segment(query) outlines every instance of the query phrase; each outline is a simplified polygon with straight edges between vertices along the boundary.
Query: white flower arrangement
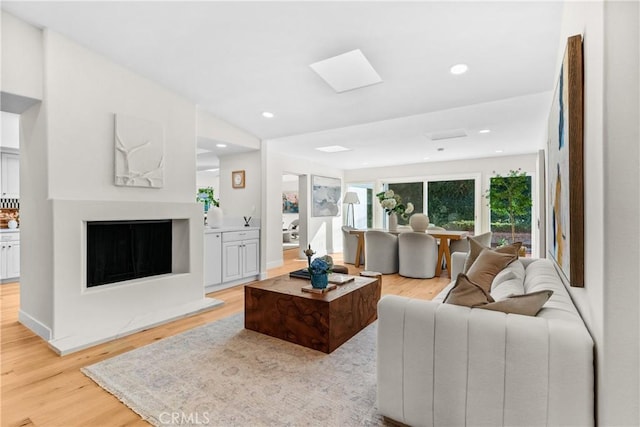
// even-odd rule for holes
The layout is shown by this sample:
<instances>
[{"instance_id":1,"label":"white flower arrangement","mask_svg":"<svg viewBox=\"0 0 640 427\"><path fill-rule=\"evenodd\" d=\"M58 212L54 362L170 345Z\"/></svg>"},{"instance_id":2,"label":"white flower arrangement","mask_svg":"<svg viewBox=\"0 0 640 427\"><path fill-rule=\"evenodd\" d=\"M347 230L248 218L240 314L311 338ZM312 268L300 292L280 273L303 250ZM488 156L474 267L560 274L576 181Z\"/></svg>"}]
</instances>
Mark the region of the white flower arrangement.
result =
<instances>
[{"instance_id":1,"label":"white flower arrangement","mask_svg":"<svg viewBox=\"0 0 640 427\"><path fill-rule=\"evenodd\" d=\"M382 207L387 214L395 213L405 219L414 211L414 206L410 201L406 205L402 203L402 199L400 195L396 194L393 190L389 190L375 194L378 198Z\"/></svg>"}]
</instances>

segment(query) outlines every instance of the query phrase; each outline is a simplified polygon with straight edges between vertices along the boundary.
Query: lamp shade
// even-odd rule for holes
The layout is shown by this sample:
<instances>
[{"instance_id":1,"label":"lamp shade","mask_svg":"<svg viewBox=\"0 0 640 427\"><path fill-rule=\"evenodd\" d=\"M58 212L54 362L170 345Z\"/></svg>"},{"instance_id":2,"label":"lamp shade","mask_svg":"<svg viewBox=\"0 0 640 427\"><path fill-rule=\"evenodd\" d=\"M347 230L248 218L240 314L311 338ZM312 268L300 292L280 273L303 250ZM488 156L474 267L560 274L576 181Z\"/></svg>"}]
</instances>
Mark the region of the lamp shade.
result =
<instances>
[{"instance_id":1,"label":"lamp shade","mask_svg":"<svg viewBox=\"0 0 640 427\"><path fill-rule=\"evenodd\" d=\"M343 203L348 204L358 204L360 203L357 192L346 192L343 201Z\"/></svg>"}]
</instances>

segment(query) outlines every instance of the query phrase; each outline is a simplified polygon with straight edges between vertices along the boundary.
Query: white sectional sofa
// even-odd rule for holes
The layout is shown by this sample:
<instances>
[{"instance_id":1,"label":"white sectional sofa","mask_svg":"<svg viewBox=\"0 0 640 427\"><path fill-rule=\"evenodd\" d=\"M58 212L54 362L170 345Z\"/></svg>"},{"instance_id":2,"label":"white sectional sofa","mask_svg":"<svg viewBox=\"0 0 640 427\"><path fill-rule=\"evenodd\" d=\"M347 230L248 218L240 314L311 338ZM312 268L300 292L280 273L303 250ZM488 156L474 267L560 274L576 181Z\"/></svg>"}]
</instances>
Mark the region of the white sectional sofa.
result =
<instances>
[{"instance_id":1,"label":"white sectional sofa","mask_svg":"<svg viewBox=\"0 0 640 427\"><path fill-rule=\"evenodd\" d=\"M379 303L377 359L378 409L383 416L413 426L589 426L594 424L594 384L593 341L550 260L521 259L525 277L521 284L523 294L550 288L554 293L535 317L519 315L442 303L453 283L446 287L432 302L396 296L384 296ZM452 276L454 280L460 270L466 256L457 252L452 259ZM502 284L492 290L491 295L495 297ZM511 291L517 281L510 280Z\"/></svg>"}]
</instances>

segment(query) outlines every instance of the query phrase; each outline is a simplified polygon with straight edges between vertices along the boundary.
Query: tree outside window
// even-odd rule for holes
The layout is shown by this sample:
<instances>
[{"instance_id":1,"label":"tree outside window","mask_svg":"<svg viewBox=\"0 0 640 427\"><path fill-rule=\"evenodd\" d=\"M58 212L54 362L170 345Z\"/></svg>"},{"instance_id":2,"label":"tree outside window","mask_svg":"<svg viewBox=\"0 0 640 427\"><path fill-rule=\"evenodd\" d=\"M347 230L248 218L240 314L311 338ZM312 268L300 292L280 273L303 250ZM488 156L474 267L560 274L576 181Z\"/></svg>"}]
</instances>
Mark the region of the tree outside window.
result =
<instances>
[{"instance_id":1,"label":"tree outside window","mask_svg":"<svg viewBox=\"0 0 640 427\"><path fill-rule=\"evenodd\" d=\"M486 195L491 213L491 229L493 233L492 243L497 246L518 241L522 241L529 253L531 249L531 215L532 199L531 178L519 169L512 170L505 176L497 175L490 180L490 188Z\"/></svg>"},{"instance_id":2,"label":"tree outside window","mask_svg":"<svg viewBox=\"0 0 640 427\"><path fill-rule=\"evenodd\" d=\"M465 179L462 180L432 181L428 182L428 214L431 223L449 230L466 231L473 235L475 227L475 179Z\"/></svg>"}]
</instances>

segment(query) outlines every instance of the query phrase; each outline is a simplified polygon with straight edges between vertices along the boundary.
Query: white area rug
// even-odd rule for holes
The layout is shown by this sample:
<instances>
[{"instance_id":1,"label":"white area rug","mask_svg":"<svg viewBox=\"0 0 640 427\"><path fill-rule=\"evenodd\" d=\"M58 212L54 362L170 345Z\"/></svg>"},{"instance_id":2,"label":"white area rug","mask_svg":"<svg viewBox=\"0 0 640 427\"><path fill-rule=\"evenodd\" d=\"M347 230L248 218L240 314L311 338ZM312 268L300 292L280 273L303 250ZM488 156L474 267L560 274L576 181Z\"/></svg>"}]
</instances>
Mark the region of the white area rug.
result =
<instances>
[{"instance_id":1,"label":"white area rug","mask_svg":"<svg viewBox=\"0 0 640 427\"><path fill-rule=\"evenodd\" d=\"M239 314L157 342L82 369L83 373L92 379L154 425L189 425L234 426L283 425L342 426L385 425L383 418L376 414L375 346L377 322L369 326L329 355L255 332L243 329L243 315Z\"/></svg>"}]
</instances>

